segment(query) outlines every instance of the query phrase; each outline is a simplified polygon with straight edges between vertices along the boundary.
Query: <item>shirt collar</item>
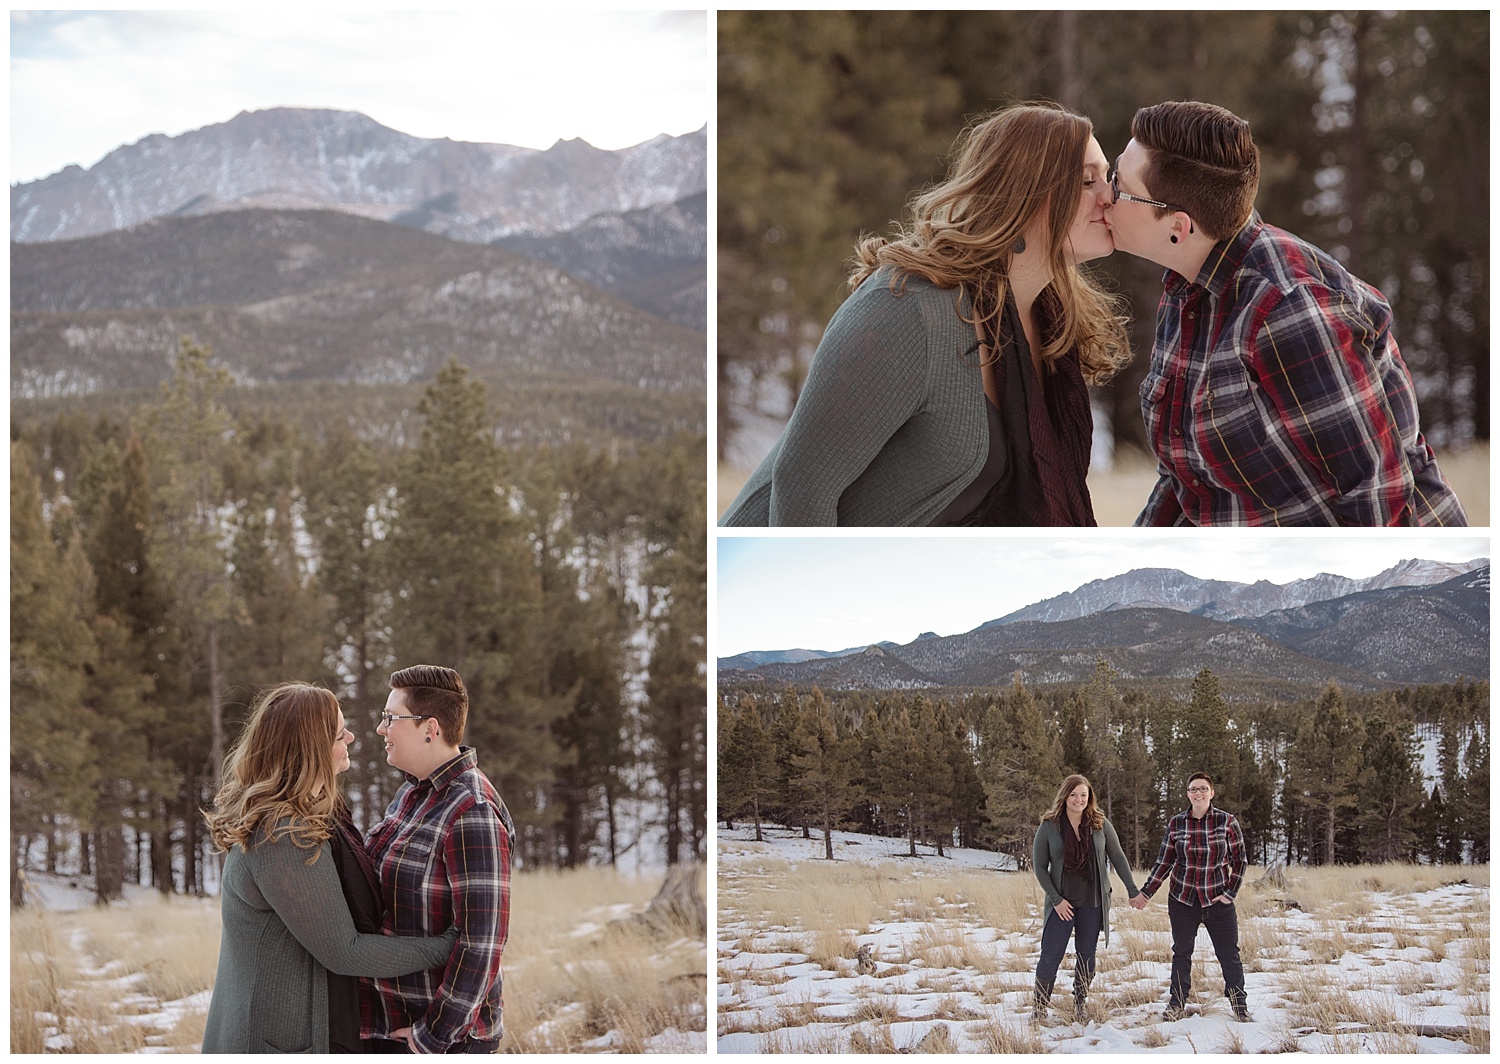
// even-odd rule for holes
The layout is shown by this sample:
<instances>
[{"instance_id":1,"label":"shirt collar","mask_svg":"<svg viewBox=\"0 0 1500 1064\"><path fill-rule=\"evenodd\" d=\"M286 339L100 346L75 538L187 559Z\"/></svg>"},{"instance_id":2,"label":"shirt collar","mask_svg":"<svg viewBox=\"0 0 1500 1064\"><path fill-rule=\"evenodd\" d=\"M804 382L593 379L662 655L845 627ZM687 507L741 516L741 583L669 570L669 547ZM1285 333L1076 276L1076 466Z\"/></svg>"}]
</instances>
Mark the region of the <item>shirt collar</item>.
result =
<instances>
[{"instance_id":1,"label":"shirt collar","mask_svg":"<svg viewBox=\"0 0 1500 1064\"><path fill-rule=\"evenodd\" d=\"M1235 233L1216 244L1207 257L1195 280L1191 283L1203 288L1213 295L1218 295L1224 291L1260 233L1264 225L1258 211L1253 210L1245 224ZM1169 268L1164 275L1164 283L1168 291L1179 295L1190 285L1186 278Z\"/></svg>"},{"instance_id":2,"label":"shirt collar","mask_svg":"<svg viewBox=\"0 0 1500 1064\"><path fill-rule=\"evenodd\" d=\"M435 790L445 789L451 782L464 772L477 767L477 756L473 747L459 746L460 753L436 770L424 780L408 774L408 780L419 785L425 783L430 785Z\"/></svg>"}]
</instances>

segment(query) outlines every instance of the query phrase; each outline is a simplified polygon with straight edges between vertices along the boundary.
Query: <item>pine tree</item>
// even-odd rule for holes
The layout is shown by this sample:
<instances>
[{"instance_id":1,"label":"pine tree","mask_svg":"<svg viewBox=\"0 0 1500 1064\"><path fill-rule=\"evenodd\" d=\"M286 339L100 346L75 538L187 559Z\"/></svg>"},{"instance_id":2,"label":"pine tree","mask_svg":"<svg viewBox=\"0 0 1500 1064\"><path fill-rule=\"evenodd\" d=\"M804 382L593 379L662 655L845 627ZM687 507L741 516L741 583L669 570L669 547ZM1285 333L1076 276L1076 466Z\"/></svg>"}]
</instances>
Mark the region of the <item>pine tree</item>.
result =
<instances>
[{"instance_id":1,"label":"pine tree","mask_svg":"<svg viewBox=\"0 0 1500 1064\"><path fill-rule=\"evenodd\" d=\"M721 713L721 729L728 723L728 742L722 739L723 753L720 760L719 802L721 815L750 815L754 820L756 842L763 841L763 824L764 810L775 795L775 752L773 744L762 723L757 705L752 699L737 712Z\"/></svg>"},{"instance_id":2,"label":"pine tree","mask_svg":"<svg viewBox=\"0 0 1500 1064\"><path fill-rule=\"evenodd\" d=\"M440 370L418 406L424 420L420 440L399 471L397 508L391 534L391 573L395 575L392 650L398 666L422 663L442 665L459 671L469 692L470 708L466 743L477 749L480 765L509 803L518 829L517 849L522 859L544 861L561 810L537 799L552 778L559 754L551 726L571 707L569 692L546 692L543 677L545 631L541 624L541 588L529 544L512 509L482 383L470 380L466 369L451 361Z\"/></svg>"},{"instance_id":3,"label":"pine tree","mask_svg":"<svg viewBox=\"0 0 1500 1064\"><path fill-rule=\"evenodd\" d=\"M1470 845L1470 861L1475 864L1487 864L1489 860L1489 754L1487 724L1480 722L1475 729L1466 752L1467 794L1465 824L1465 836Z\"/></svg>"},{"instance_id":4,"label":"pine tree","mask_svg":"<svg viewBox=\"0 0 1500 1064\"><path fill-rule=\"evenodd\" d=\"M916 806L919 829L933 839L938 856L943 856L945 835L952 842L955 771L952 759L951 726L938 712L931 700L924 697L917 700L916 743L912 756L917 776L923 783Z\"/></svg>"},{"instance_id":5,"label":"pine tree","mask_svg":"<svg viewBox=\"0 0 1500 1064\"><path fill-rule=\"evenodd\" d=\"M374 451L339 422L333 429L311 468L308 489L308 530L319 553L319 586L330 599L328 654L340 663L341 699L355 741L351 746L350 788L359 796L353 804L356 821L366 830L378 820L394 795L398 777L388 769L377 728L386 698L386 679L396 668L390 644L394 577L390 567L390 533L394 516L389 482Z\"/></svg>"},{"instance_id":6,"label":"pine tree","mask_svg":"<svg viewBox=\"0 0 1500 1064\"><path fill-rule=\"evenodd\" d=\"M32 469L33 458L25 444L13 442L11 460L11 720L23 723L12 729L10 834L12 853L11 896L13 906L24 904L24 865L31 843L53 831L53 817L62 816L84 824L93 816L98 790L98 758L102 751L88 740L95 724L84 704L87 687L86 668L97 653L89 623L88 595L80 595L80 556L64 557L44 514L40 484Z\"/></svg>"},{"instance_id":7,"label":"pine tree","mask_svg":"<svg viewBox=\"0 0 1500 1064\"><path fill-rule=\"evenodd\" d=\"M1113 818L1116 776L1120 768L1120 758L1117 735L1124 713L1123 701L1114 683L1120 674L1102 657L1096 661L1094 673L1081 692L1084 707L1086 760L1089 766L1087 770L1080 769L1094 784L1100 805L1107 817Z\"/></svg>"},{"instance_id":8,"label":"pine tree","mask_svg":"<svg viewBox=\"0 0 1500 1064\"><path fill-rule=\"evenodd\" d=\"M1030 691L1025 688L1017 674L1011 693L990 707L983 730L979 774L986 793L986 810L1000 850L1013 856L1021 869L1029 867L1031 848L1036 829L1064 775L1060 763L1060 746Z\"/></svg>"},{"instance_id":9,"label":"pine tree","mask_svg":"<svg viewBox=\"0 0 1500 1064\"><path fill-rule=\"evenodd\" d=\"M1154 783L1157 771L1156 763L1145 741L1146 726L1143 715L1127 720L1118 739L1118 770L1116 774L1115 812L1110 818L1120 837L1122 848L1131 855L1132 867L1141 867L1149 849L1148 826L1159 821Z\"/></svg>"},{"instance_id":10,"label":"pine tree","mask_svg":"<svg viewBox=\"0 0 1500 1064\"><path fill-rule=\"evenodd\" d=\"M833 861L832 830L842 819L853 798L851 783L853 767L850 755L850 744L840 732L832 710L822 692L815 687L794 732L796 751L792 757L793 779L796 791L802 799L804 815L822 828L826 859Z\"/></svg>"},{"instance_id":11,"label":"pine tree","mask_svg":"<svg viewBox=\"0 0 1500 1064\"><path fill-rule=\"evenodd\" d=\"M883 741L879 751L880 761L878 767L882 803L899 823L908 840L908 856L916 858L919 822L919 807L923 799L924 782L920 775L921 767L916 753L918 735L907 705L902 703L884 722Z\"/></svg>"},{"instance_id":12,"label":"pine tree","mask_svg":"<svg viewBox=\"0 0 1500 1064\"><path fill-rule=\"evenodd\" d=\"M1341 687L1331 682L1320 695L1312 714L1299 725L1289 759L1287 789L1289 794L1314 816L1314 825L1321 838L1318 863L1336 863L1335 839L1341 812L1355 807L1358 801L1357 786L1361 769L1361 750L1365 737L1364 727L1359 718L1349 713Z\"/></svg>"},{"instance_id":13,"label":"pine tree","mask_svg":"<svg viewBox=\"0 0 1500 1064\"><path fill-rule=\"evenodd\" d=\"M1411 860L1414 855L1414 822L1424 799L1417 761L1416 739L1409 722L1388 720L1383 712L1367 718L1362 758L1364 767L1360 777L1359 810L1358 819L1363 847L1362 860L1378 863ZM1391 704L1384 711L1391 714L1395 707Z\"/></svg>"},{"instance_id":14,"label":"pine tree","mask_svg":"<svg viewBox=\"0 0 1500 1064\"><path fill-rule=\"evenodd\" d=\"M1442 863L1458 864L1463 862L1464 832L1464 812L1468 804L1466 782L1459 766L1461 742L1457 726L1451 715L1445 713L1441 725L1438 754L1442 799L1441 811L1436 821Z\"/></svg>"},{"instance_id":15,"label":"pine tree","mask_svg":"<svg viewBox=\"0 0 1500 1064\"><path fill-rule=\"evenodd\" d=\"M89 703L100 720L99 744L112 753L104 762L94 832L96 892L102 902L123 896L125 851L124 828L128 821L137 833L149 831L153 839L152 880L161 893L170 893L174 885L169 862L171 827L164 807L175 798L182 783L164 752L172 741L168 709L181 710L184 700L178 673L182 666L168 597L157 572L150 535L154 519L144 447L137 434L129 433L123 454L111 438L95 448L78 483L78 509L86 530L85 547L94 576L93 627L100 657L90 677Z\"/></svg>"},{"instance_id":16,"label":"pine tree","mask_svg":"<svg viewBox=\"0 0 1500 1064\"><path fill-rule=\"evenodd\" d=\"M220 544L229 532L223 473L230 451L233 427L222 400L231 380L227 370L213 361L211 349L184 336L179 345L173 375L162 387L162 400L144 413L142 437L148 445L161 537L161 569L185 628L192 636L191 655L206 667L206 690L199 690L207 706L209 779L212 794L219 790L225 750L222 697L228 686L224 681L220 642L223 630L237 607Z\"/></svg>"},{"instance_id":17,"label":"pine tree","mask_svg":"<svg viewBox=\"0 0 1500 1064\"><path fill-rule=\"evenodd\" d=\"M1228 706L1221 693L1219 678L1210 670L1204 667L1193 680L1191 701L1180 717L1175 751L1177 763L1184 773L1180 785L1185 788L1187 775L1199 771L1208 773L1215 781L1216 801L1237 803L1237 785L1235 779L1238 760L1229 726Z\"/></svg>"}]
</instances>

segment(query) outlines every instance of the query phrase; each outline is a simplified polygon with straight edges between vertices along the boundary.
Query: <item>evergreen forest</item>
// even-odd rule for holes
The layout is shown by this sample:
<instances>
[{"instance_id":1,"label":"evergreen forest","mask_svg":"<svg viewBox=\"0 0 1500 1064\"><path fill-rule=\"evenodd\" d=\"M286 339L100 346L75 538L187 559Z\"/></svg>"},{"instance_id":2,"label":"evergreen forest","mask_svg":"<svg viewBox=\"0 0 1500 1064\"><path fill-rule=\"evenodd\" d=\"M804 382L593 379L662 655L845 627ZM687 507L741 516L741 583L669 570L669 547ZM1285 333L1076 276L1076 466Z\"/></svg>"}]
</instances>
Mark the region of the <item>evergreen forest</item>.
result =
<instances>
[{"instance_id":1,"label":"evergreen forest","mask_svg":"<svg viewBox=\"0 0 1500 1064\"><path fill-rule=\"evenodd\" d=\"M1315 696L1291 701L1227 699L1214 672L1199 670L1186 697L1138 686L1124 690L1109 662L1101 657L1086 684L1026 687L1018 673L1010 689L937 693L773 691L761 687L725 688L718 699L718 817L728 825L753 824L758 838L768 821L822 836L830 860L834 828L905 840L909 853L955 846L999 851L1027 869L1036 828L1069 773L1085 774L1134 868L1151 867L1169 818L1187 807L1185 790L1190 774L1207 771L1215 783L1215 805L1236 815L1243 829L1251 862L1262 864L1485 863L1489 861L1489 701L1487 681L1465 681L1372 693L1350 693L1331 683Z\"/></svg>"},{"instance_id":2,"label":"evergreen forest","mask_svg":"<svg viewBox=\"0 0 1500 1064\"><path fill-rule=\"evenodd\" d=\"M243 394L206 347L184 337L161 395L133 409L116 404L47 408L13 420L11 448L11 852L13 904L26 867L94 876L100 901L119 897L126 882L153 886L162 893L211 891L219 873L200 815L216 793L223 761L259 690L285 679L321 683L337 693L356 738L343 788L361 829L378 821L400 782L375 731L394 669L419 662L448 665L463 675L472 702L466 739L515 816L517 867L599 863L674 864L703 858L707 831L705 674L706 568L703 436L696 431L539 444L507 431L505 398L451 360L424 389L404 440L365 430L333 383L324 386L318 417L297 417Z\"/></svg>"},{"instance_id":3,"label":"evergreen forest","mask_svg":"<svg viewBox=\"0 0 1500 1064\"><path fill-rule=\"evenodd\" d=\"M1108 160L1125 148L1135 110L1160 101L1194 99L1223 105L1249 121L1263 161L1257 207L1263 218L1327 250L1391 300L1399 349L1419 385L1422 427L1439 451L1489 439L1489 12L1485 11L724 11L718 17L718 371L720 456L734 427L729 396L749 382L784 376L794 398L824 327L846 294L845 266L861 233L893 234L910 197L945 174L949 150L968 121L1010 102L1049 98L1088 116ZM1093 398L1117 446L1147 451L1137 390L1146 369L1162 282L1162 268L1120 252L1088 266L1131 304L1133 362Z\"/></svg>"}]
</instances>

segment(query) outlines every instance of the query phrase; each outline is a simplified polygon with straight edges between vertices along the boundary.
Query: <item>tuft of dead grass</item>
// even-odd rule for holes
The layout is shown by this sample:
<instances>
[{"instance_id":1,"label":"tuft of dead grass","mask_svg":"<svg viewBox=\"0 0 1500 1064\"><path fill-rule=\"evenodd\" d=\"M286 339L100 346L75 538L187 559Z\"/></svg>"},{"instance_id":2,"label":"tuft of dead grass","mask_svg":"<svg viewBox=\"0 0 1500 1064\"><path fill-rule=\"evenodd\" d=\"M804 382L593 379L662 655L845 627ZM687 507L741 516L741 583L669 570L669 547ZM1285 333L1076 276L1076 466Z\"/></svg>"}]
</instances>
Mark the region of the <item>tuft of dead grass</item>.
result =
<instances>
[{"instance_id":1,"label":"tuft of dead grass","mask_svg":"<svg viewBox=\"0 0 1500 1064\"><path fill-rule=\"evenodd\" d=\"M706 1024L706 942L698 930L684 926L660 935L617 919L643 910L661 884L653 878L629 876L607 867L525 871L512 877L512 911L526 913L526 920L514 922L506 950L506 1016L504 1050L515 1052L644 1052L663 1031L704 1031ZM606 1047L600 1037L608 1033L613 1037ZM744 979L753 980L754 972L743 972Z\"/></svg>"},{"instance_id":2,"label":"tuft of dead grass","mask_svg":"<svg viewBox=\"0 0 1500 1064\"><path fill-rule=\"evenodd\" d=\"M992 1010L986 1019L965 1028L965 1032L970 1038L983 1044L985 1052L997 1054L1040 1054L1046 1052L1046 1047L1039 1034L1024 1021L1014 1022L1005 1017L1003 1009L997 1008Z\"/></svg>"}]
</instances>

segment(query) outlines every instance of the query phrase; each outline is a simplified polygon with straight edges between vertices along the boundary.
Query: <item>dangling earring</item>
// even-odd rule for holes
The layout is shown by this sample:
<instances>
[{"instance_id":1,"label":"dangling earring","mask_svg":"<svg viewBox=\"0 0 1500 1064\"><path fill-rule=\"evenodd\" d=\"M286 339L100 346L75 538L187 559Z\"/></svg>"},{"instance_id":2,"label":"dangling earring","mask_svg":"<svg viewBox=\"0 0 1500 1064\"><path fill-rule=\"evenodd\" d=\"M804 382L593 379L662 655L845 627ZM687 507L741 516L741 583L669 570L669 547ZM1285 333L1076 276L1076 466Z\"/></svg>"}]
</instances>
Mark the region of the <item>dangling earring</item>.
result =
<instances>
[{"instance_id":1,"label":"dangling earring","mask_svg":"<svg viewBox=\"0 0 1500 1064\"><path fill-rule=\"evenodd\" d=\"M1012 253L1018 255L1024 253L1027 245L1024 236L1016 241L1012 248Z\"/></svg>"}]
</instances>

